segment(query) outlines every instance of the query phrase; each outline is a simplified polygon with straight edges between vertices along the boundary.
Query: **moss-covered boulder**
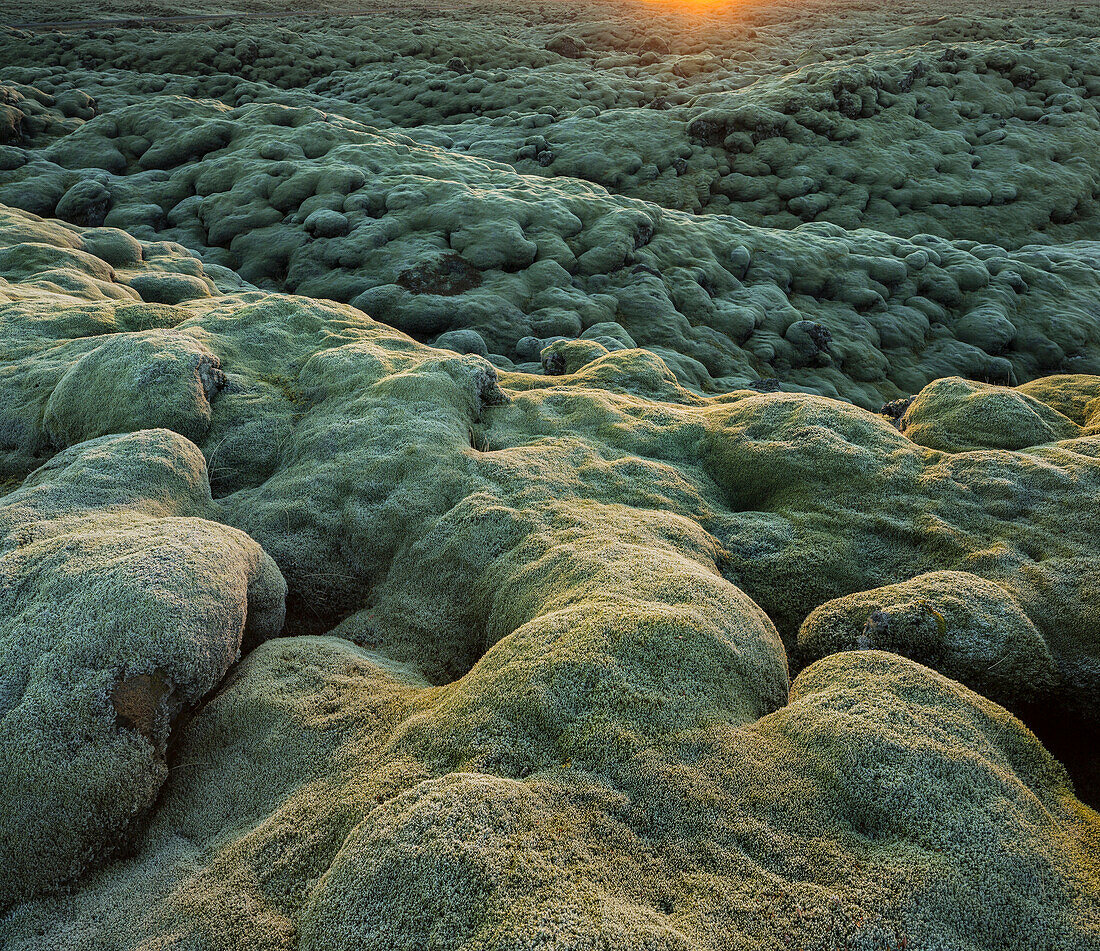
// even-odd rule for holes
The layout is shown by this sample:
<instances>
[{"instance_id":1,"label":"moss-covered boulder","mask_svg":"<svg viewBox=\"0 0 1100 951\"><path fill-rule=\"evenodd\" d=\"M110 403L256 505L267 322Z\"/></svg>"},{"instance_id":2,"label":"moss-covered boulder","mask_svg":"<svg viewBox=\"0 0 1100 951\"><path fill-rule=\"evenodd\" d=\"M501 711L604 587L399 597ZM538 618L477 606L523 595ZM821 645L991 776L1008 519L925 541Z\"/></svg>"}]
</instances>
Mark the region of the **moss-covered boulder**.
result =
<instances>
[{"instance_id":1,"label":"moss-covered boulder","mask_svg":"<svg viewBox=\"0 0 1100 951\"><path fill-rule=\"evenodd\" d=\"M798 634L798 651L805 664L839 651L882 650L899 653L959 681L999 703L1017 709L1052 690L1057 680L1055 664L1049 648L1018 602L1003 587L965 572L947 571L924 574L902 583L850 595L819 606L803 623Z\"/></svg>"},{"instance_id":2,"label":"moss-covered boulder","mask_svg":"<svg viewBox=\"0 0 1100 951\"><path fill-rule=\"evenodd\" d=\"M157 329L109 335L78 359L57 382L44 408L43 429L55 446L63 447L105 434L152 427L166 427L194 440L203 437L211 419L211 402L226 383L218 358L194 337L171 330Z\"/></svg>"},{"instance_id":3,"label":"moss-covered boulder","mask_svg":"<svg viewBox=\"0 0 1100 951\"><path fill-rule=\"evenodd\" d=\"M913 441L929 448L950 452L962 452L978 449L1001 449L1018 450L1075 437L1080 433L1080 427L1049 404L1016 389L994 386L952 377L935 381L920 391L899 421L899 428Z\"/></svg>"},{"instance_id":4,"label":"moss-covered boulder","mask_svg":"<svg viewBox=\"0 0 1100 951\"><path fill-rule=\"evenodd\" d=\"M1017 388L1019 392L1038 400L1070 419L1087 430L1091 435L1100 419L1100 380L1096 376L1077 374L1057 374L1040 378L1021 385Z\"/></svg>"},{"instance_id":5,"label":"moss-covered boulder","mask_svg":"<svg viewBox=\"0 0 1100 951\"><path fill-rule=\"evenodd\" d=\"M93 179L78 182L68 189L57 205L56 212L58 217L82 226L99 227L104 223L112 201L110 191L102 182Z\"/></svg>"},{"instance_id":6,"label":"moss-covered boulder","mask_svg":"<svg viewBox=\"0 0 1100 951\"><path fill-rule=\"evenodd\" d=\"M245 534L207 519L213 514L203 457L194 445L166 430L154 430L85 442L57 456L0 501L0 650L5 661L0 686L0 904L49 888L78 875L125 847L154 803L167 774L166 749L171 730L219 682L244 649L278 633L282 625L285 585L275 563Z\"/></svg>"}]
</instances>

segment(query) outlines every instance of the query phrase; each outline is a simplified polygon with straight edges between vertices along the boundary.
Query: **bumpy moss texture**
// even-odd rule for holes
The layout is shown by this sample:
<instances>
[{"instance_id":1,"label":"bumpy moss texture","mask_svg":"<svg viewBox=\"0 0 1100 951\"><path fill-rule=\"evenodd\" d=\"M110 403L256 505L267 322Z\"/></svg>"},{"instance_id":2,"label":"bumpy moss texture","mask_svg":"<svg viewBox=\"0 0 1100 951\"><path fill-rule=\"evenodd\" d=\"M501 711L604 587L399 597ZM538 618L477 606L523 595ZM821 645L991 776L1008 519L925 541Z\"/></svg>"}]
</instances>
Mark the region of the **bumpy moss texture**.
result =
<instances>
[{"instance_id":1,"label":"bumpy moss texture","mask_svg":"<svg viewBox=\"0 0 1100 951\"><path fill-rule=\"evenodd\" d=\"M904 655L939 670L1010 707L1018 708L1050 689L1056 676L1050 650L1020 605L1000 586L965 572L947 571L923 574L900 584L854 594L821 605L807 617L798 634L798 651L805 662L841 651L881 649Z\"/></svg>"},{"instance_id":2,"label":"bumpy moss texture","mask_svg":"<svg viewBox=\"0 0 1100 951\"><path fill-rule=\"evenodd\" d=\"M751 384L844 397L872 410L947 374L1012 385L1046 373L1099 373L1095 301L1099 292L1094 248L1100 187L1100 65L1095 8L1046 16L993 11L983 22L956 15L933 20L916 4L857 14L814 2L683 18L660 10L640 23L635 10L608 6L469 11L417 20L387 13L341 21L289 21L260 30L250 21L161 31L126 29L97 34L16 33L0 36L0 78L11 119L0 146L0 201L85 226L116 225L146 240L171 239L264 288L348 302L427 343L457 331L479 335L463 344L503 369L536 370L544 347L559 338L644 347L659 354L683 384L708 393ZM163 281L158 299L173 304L188 296L190 281Z\"/></svg>"},{"instance_id":3,"label":"bumpy moss texture","mask_svg":"<svg viewBox=\"0 0 1100 951\"><path fill-rule=\"evenodd\" d=\"M870 10L802 0L717 11L544 3L320 17L0 34L0 946L23 951L441 949L1100 951L1100 589L1100 331L1098 11L1060 3L1040 12L904 1ZM208 5L112 0L96 12L202 12ZM36 17L93 12L46 0ZM278 9L285 0L244 0L240 9ZM7 23L30 15L0 0Z\"/></svg>"},{"instance_id":4,"label":"bumpy moss texture","mask_svg":"<svg viewBox=\"0 0 1100 951\"><path fill-rule=\"evenodd\" d=\"M141 303L131 293L134 275L173 265L206 281L205 269L164 246L137 244L127 269L115 269L88 249L124 242L104 229L86 231L7 210L2 222L22 265L4 285L4 470L21 486L3 500L24 533L32 506L53 548L4 555L40 567L31 604L86 615L85 600L103 591L80 573L122 542L109 532L121 520L142 536L143 564L166 566L152 587L142 573L125 574L143 619L109 655L68 675L66 695L54 665L44 665L53 710L104 733L98 775L122 784L118 743L160 754L129 723L107 721L103 684L120 671L160 674L195 702L245 648L270 635L282 613L280 578L257 542L287 580L287 636L258 644L183 726L176 727L165 781L162 759L124 789L145 804L164 780L155 810L136 813L124 827L130 844L117 858L119 819L95 811L73 829L71 800L98 794L72 785L52 810L16 797L6 822L54 822L51 840L65 844L67 865L32 861L37 899L24 875L1 924L10 948L120 948L175 941L190 948L1095 947L1100 912L1100 817L1074 797L1069 777L1020 719L917 661L940 664L1029 717L1034 704L1057 711L1061 728L1095 731L1099 648L1092 526L1100 476L1087 410L1100 382L1094 377L1051 378L1021 396L1076 426L1073 436L1016 449L928 449L886 418L821 396L740 391L704 398L685 388L653 352L630 348L607 351L555 375L501 373L482 356L430 349L348 306L250 290L217 290L179 304ZM786 645L798 665L813 659L804 629L854 591L876 610L898 613L911 600L932 602L946 630L830 653L791 680ZM54 396L79 371L111 399L79 406ZM63 445L146 412L163 428ZM219 631L205 667L186 667L176 646ZM941 405L954 431L982 445L982 418ZM155 682L141 681L120 702L137 721ZM38 628L15 627L12 639L28 656L42 650ZM11 698L6 725L24 714L35 692ZM55 735L46 722L19 734L40 743ZM150 361L157 372L142 379L126 361ZM84 651L104 657L93 624ZM208 395L200 367L219 377Z\"/></svg>"},{"instance_id":5,"label":"bumpy moss texture","mask_svg":"<svg viewBox=\"0 0 1100 951\"><path fill-rule=\"evenodd\" d=\"M202 518L213 513L204 461L196 446L177 434L156 429L86 442L53 458L0 501L0 646L4 661L0 695L0 893L7 902L70 878L126 843L126 835L152 805L167 772L165 756L171 726L222 679L243 648L279 633L283 625L285 584L273 560L241 532Z\"/></svg>"}]
</instances>

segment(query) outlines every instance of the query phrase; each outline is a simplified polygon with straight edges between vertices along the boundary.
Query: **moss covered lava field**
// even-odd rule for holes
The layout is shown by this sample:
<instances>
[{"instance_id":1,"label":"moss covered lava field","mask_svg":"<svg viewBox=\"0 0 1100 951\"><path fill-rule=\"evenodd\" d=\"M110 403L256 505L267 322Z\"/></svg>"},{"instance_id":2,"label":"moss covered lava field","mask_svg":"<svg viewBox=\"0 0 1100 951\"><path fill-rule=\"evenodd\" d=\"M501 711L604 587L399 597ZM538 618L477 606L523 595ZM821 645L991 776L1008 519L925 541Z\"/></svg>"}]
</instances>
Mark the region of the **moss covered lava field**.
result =
<instances>
[{"instance_id":1,"label":"moss covered lava field","mask_svg":"<svg viewBox=\"0 0 1100 951\"><path fill-rule=\"evenodd\" d=\"M1100 5L1056 1L1023 9L1004 0L701 2L367 4L137 0L0 2L0 504L0 949L25 951L1100 951L1100 36Z\"/></svg>"}]
</instances>

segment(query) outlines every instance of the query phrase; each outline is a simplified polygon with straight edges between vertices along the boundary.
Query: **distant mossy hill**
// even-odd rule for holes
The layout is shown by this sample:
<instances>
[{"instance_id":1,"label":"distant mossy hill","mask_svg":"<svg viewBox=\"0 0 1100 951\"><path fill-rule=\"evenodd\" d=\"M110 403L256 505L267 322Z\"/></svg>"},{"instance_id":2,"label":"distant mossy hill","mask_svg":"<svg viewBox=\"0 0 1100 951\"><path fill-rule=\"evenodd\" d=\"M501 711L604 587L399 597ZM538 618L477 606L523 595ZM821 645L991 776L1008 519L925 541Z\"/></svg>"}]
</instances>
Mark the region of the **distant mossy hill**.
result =
<instances>
[{"instance_id":1,"label":"distant mossy hill","mask_svg":"<svg viewBox=\"0 0 1100 951\"><path fill-rule=\"evenodd\" d=\"M931 18L923 5L901 4L859 15L810 3L684 18L655 10L642 21L613 6L514 11L412 20L396 13L337 21L310 19L84 33L11 33L0 36L0 202L81 225L118 227L146 241L171 240L265 290L349 302L421 341L485 356L499 369L531 371L554 341L580 341L545 367L574 366L581 351L641 347L659 355L683 386L718 394L749 385L841 397L873 410L947 375L1012 386L1046 374L1099 373L1100 223L1100 66L1095 9L1046 16L1007 10ZM173 304L195 291L191 274L179 275L145 297Z\"/></svg>"}]
</instances>

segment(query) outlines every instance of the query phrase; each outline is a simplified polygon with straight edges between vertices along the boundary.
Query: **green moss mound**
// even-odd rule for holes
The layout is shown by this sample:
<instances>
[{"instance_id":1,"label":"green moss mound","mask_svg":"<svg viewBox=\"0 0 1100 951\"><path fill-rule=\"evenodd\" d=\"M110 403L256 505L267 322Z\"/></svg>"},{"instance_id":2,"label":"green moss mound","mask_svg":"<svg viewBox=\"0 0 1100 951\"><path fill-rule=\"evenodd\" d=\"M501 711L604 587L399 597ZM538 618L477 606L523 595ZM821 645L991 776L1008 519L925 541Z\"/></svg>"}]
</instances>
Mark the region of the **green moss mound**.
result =
<instances>
[{"instance_id":1,"label":"green moss mound","mask_svg":"<svg viewBox=\"0 0 1100 951\"><path fill-rule=\"evenodd\" d=\"M1047 403L1018 390L991 386L955 378L946 378L930 384L920 392L899 421L899 428L913 441L933 449L950 452L961 452L976 449L1001 449L1018 450L1072 438L1080 433L1080 427Z\"/></svg>"},{"instance_id":2,"label":"green moss mound","mask_svg":"<svg viewBox=\"0 0 1100 951\"><path fill-rule=\"evenodd\" d=\"M1035 697L1051 690L1057 677L1048 646L1017 602L1001 587L965 572L949 571L921 575L906 582L848 596L819 606L803 623L798 633L798 650L803 660L814 660L839 651L878 649L896 652L938 670L1009 707L1020 709Z\"/></svg>"},{"instance_id":3,"label":"green moss mound","mask_svg":"<svg viewBox=\"0 0 1100 951\"><path fill-rule=\"evenodd\" d=\"M0 699L0 811L2 815L0 904L65 882L124 847L151 808L167 775L166 750L172 726L217 685L244 648L279 632L283 622L285 584L274 562L245 534L207 519L213 514L203 458L194 445L165 430L147 430L137 434L92 440L56 456L0 502L0 647L5 661Z\"/></svg>"},{"instance_id":4,"label":"green moss mound","mask_svg":"<svg viewBox=\"0 0 1100 951\"><path fill-rule=\"evenodd\" d=\"M1020 386L1019 391L1046 404L1079 425L1090 431L1095 426L1100 408L1100 403L1096 402L1100 396L1100 388L1095 377L1076 375L1053 375L1047 377L1043 377Z\"/></svg>"},{"instance_id":5,"label":"green moss mound","mask_svg":"<svg viewBox=\"0 0 1100 951\"><path fill-rule=\"evenodd\" d=\"M54 445L65 446L108 433L162 425L190 438L200 438L209 426L211 415L210 401L226 381L213 354L195 340L169 329L109 335L99 346L80 357L57 382L44 408L43 427ZM89 405L101 408L99 412L89 413Z\"/></svg>"}]
</instances>

